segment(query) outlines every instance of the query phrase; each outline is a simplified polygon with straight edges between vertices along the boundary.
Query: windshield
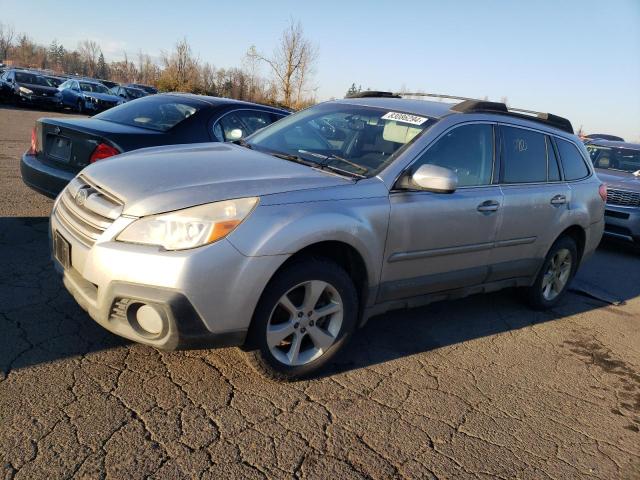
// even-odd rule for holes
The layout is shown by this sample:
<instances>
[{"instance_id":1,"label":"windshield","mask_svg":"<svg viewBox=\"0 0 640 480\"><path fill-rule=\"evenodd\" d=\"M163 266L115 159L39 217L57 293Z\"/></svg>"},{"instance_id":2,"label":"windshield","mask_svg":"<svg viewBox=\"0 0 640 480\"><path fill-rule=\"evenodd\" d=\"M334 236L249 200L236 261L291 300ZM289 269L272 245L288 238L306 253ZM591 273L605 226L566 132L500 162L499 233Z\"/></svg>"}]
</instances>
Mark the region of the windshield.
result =
<instances>
[{"instance_id":1,"label":"windshield","mask_svg":"<svg viewBox=\"0 0 640 480\"><path fill-rule=\"evenodd\" d=\"M146 92L136 88L125 88L126 91L130 97L135 98L140 98L147 95Z\"/></svg>"},{"instance_id":2,"label":"windshield","mask_svg":"<svg viewBox=\"0 0 640 480\"><path fill-rule=\"evenodd\" d=\"M63 80L55 77L45 77L44 76L45 80L49 86L56 87L60 86L63 82Z\"/></svg>"},{"instance_id":3,"label":"windshield","mask_svg":"<svg viewBox=\"0 0 640 480\"><path fill-rule=\"evenodd\" d=\"M615 170L629 172L635 172L640 171L640 150L636 150L622 147L609 147L590 145L587 147L592 161L595 168Z\"/></svg>"},{"instance_id":4,"label":"windshield","mask_svg":"<svg viewBox=\"0 0 640 480\"><path fill-rule=\"evenodd\" d=\"M179 103L177 98L173 97L156 96L154 97L145 97L134 102L128 102L116 107L110 109L93 117L99 119L121 124L146 128L161 131L167 131L194 114L201 108L196 104Z\"/></svg>"},{"instance_id":5,"label":"windshield","mask_svg":"<svg viewBox=\"0 0 640 480\"><path fill-rule=\"evenodd\" d=\"M110 93L108 89L104 86L100 84L84 82L80 82L80 88L83 92L104 93L108 94Z\"/></svg>"},{"instance_id":6,"label":"windshield","mask_svg":"<svg viewBox=\"0 0 640 480\"><path fill-rule=\"evenodd\" d=\"M405 113L364 106L339 103L326 103L310 108L288 117L259 131L247 139L247 143L253 148L273 154L284 154L297 157L314 163L331 165L355 174L374 175L385 167L397 152L414 139L434 122L426 117Z\"/></svg>"},{"instance_id":7,"label":"windshield","mask_svg":"<svg viewBox=\"0 0 640 480\"><path fill-rule=\"evenodd\" d=\"M45 78L41 76L29 73L19 72L15 72L15 79L17 83L21 83L34 85L47 86L51 86L47 82Z\"/></svg>"}]
</instances>

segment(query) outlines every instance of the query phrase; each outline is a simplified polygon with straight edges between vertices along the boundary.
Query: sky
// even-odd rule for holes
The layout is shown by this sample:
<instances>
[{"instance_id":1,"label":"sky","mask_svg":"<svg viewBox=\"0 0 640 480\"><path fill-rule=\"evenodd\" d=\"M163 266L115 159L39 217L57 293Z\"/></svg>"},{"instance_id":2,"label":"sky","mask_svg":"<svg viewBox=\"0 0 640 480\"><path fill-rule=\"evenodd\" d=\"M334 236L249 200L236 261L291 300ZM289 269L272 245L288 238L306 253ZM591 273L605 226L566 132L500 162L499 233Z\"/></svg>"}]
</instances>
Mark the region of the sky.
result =
<instances>
[{"instance_id":1,"label":"sky","mask_svg":"<svg viewBox=\"0 0 640 480\"><path fill-rule=\"evenodd\" d=\"M582 126L587 133L612 133L640 142L640 0L468 0L396 2L386 1L275 1L138 1L78 2L67 0L0 0L0 21L28 34L33 40L48 45L54 38L68 48L75 48L81 39L97 40L109 61L121 59L124 52L133 57L141 50L159 59L161 51L170 51L177 40L186 37L197 57L222 69L239 65L251 44L266 54L272 52L290 19L300 21L307 37L318 47L319 55L313 80L318 101L343 96L352 83L367 88L393 91L410 90L499 100L505 96L511 106L553 113L570 118L576 130Z\"/></svg>"}]
</instances>

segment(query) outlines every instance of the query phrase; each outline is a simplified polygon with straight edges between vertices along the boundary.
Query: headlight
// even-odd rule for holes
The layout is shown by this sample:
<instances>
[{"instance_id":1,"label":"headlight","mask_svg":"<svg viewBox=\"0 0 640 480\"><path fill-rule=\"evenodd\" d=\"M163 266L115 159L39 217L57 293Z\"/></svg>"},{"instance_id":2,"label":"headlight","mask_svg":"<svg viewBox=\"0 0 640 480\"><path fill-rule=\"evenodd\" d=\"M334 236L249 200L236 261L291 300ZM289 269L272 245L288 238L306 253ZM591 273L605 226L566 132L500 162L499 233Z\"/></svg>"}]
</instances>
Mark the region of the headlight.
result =
<instances>
[{"instance_id":1,"label":"headlight","mask_svg":"<svg viewBox=\"0 0 640 480\"><path fill-rule=\"evenodd\" d=\"M233 231L252 211L257 204L259 199L255 197L250 197L207 204L167 213L140 218L132 223L119 234L116 240L124 242L160 246L167 250L180 250L192 248L211 243L223 238Z\"/></svg>"},{"instance_id":2,"label":"headlight","mask_svg":"<svg viewBox=\"0 0 640 480\"><path fill-rule=\"evenodd\" d=\"M33 91L25 87L21 86L20 85L19 90L20 92L26 94L26 95L30 95L33 94Z\"/></svg>"}]
</instances>

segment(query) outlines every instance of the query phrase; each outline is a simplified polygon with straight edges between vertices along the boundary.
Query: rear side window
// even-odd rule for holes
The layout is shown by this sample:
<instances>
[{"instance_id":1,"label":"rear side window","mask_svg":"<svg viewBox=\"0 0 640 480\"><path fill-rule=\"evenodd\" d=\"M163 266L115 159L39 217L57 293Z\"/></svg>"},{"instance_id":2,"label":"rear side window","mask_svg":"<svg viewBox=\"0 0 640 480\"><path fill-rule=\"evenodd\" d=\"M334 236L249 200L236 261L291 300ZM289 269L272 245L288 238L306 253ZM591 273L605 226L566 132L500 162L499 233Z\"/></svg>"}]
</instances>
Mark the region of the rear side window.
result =
<instances>
[{"instance_id":1,"label":"rear side window","mask_svg":"<svg viewBox=\"0 0 640 480\"><path fill-rule=\"evenodd\" d=\"M547 152L545 136L543 134L528 130L513 127L501 126L502 138L502 166L503 170L502 181L506 183L528 183L545 182L547 178Z\"/></svg>"},{"instance_id":2,"label":"rear side window","mask_svg":"<svg viewBox=\"0 0 640 480\"><path fill-rule=\"evenodd\" d=\"M570 142L561 139L557 139L556 141L563 167L565 180L576 180L584 178L590 174L582 156L575 145Z\"/></svg>"},{"instance_id":3,"label":"rear side window","mask_svg":"<svg viewBox=\"0 0 640 480\"><path fill-rule=\"evenodd\" d=\"M471 124L458 127L448 132L424 153L414 164L412 168L414 172L423 164L431 164L448 168L456 172L459 186L474 186L487 185L491 183L493 167L493 154L494 150L492 125L486 124Z\"/></svg>"},{"instance_id":4,"label":"rear side window","mask_svg":"<svg viewBox=\"0 0 640 480\"><path fill-rule=\"evenodd\" d=\"M545 137L547 147L548 167L548 181L557 181L561 180L559 167L554 148L550 137L546 136Z\"/></svg>"}]
</instances>

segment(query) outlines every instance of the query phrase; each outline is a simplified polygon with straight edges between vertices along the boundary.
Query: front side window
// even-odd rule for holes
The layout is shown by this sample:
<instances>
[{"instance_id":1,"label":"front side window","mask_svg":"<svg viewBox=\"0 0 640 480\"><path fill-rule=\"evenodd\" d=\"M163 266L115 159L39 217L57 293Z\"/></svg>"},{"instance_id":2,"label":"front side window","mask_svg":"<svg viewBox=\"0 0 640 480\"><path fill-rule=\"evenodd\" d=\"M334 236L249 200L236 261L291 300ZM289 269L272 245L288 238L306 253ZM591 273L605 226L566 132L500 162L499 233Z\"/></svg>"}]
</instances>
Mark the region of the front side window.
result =
<instances>
[{"instance_id":1,"label":"front side window","mask_svg":"<svg viewBox=\"0 0 640 480\"><path fill-rule=\"evenodd\" d=\"M189 104L180 102L173 98L169 97L145 97L135 102L128 102L105 111L93 117L99 119L121 124L151 129L161 131L167 131L193 115L200 109L200 103Z\"/></svg>"},{"instance_id":2,"label":"front side window","mask_svg":"<svg viewBox=\"0 0 640 480\"><path fill-rule=\"evenodd\" d=\"M225 115L215 123L213 131L215 139L222 142L230 141L245 137L263 128L272 123L271 115L266 112L251 110L239 110Z\"/></svg>"},{"instance_id":3,"label":"front side window","mask_svg":"<svg viewBox=\"0 0 640 480\"><path fill-rule=\"evenodd\" d=\"M634 149L615 147L609 147L594 145L588 145L587 148L593 164L595 168L610 170L615 170L628 172L632 173L636 172L640 172L640 149Z\"/></svg>"},{"instance_id":4,"label":"front side window","mask_svg":"<svg viewBox=\"0 0 640 480\"><path fill-rule=\"evenodd\" d=\"M559 153L563 167L565 180L576 180L584 178L590 174L582 156L575 145L570 142L560 139L556 139L556 143L558 147Z\"/></svg>"},{"instance_id":5,"label":"front side window","mask_svg":"<svg viewBox=\"0 0 640 480\"><path fill-rule=\"evenodd\" d=\"M412 166L412 173L423 164L431 164L447 168L456 172L458 179L458 186L473 186L490 185L492 177L494 152L493 126L488 124L469 124L455 128L448 132L426 151Z\"/></svg>"},{"instance_id":6,"label":"front side window","mask_svg":"<svg viewBox=\"0 0 640 480\"><path fill-rule=\"evenodd\" d=\"M274 154L284 154L301 158L306 161L330 166L366 176L374 175L389 164L397 152L410 143L436 121L421 115L373 107L336 102L318 105L289 116L259 131L247 139L250 146L258 150Z\"/></svg>"},{"instance_id":7,"label":"front side window","mask_svg":"<svg viewBox=\"0 0 640 480\"><path fill-rule=\"evenodd\" d=\"M502 140L502 182L508 184L545 182L547 178L547 150L545 136L537 132L514 127L501 126Z\"/></svg>"}]
</instances>

